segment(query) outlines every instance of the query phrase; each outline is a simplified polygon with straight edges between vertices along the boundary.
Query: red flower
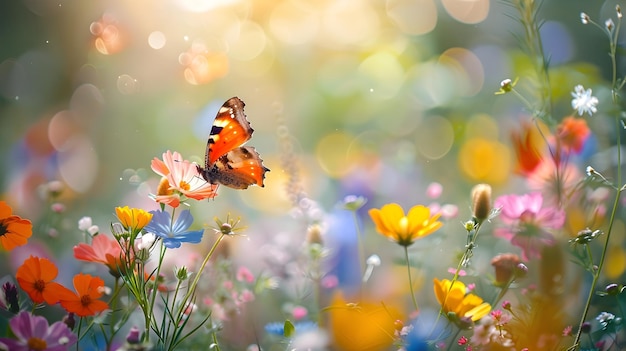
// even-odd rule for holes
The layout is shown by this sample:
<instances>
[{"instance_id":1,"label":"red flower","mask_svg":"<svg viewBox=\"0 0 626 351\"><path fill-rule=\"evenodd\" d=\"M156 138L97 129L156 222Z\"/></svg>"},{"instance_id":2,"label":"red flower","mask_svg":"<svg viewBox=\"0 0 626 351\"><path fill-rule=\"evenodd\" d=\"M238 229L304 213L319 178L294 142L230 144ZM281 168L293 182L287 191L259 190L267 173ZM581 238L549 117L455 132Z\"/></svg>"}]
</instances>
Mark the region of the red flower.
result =
<instances>
[{"instance_id":1,"label":"red flower","mask_svg":"<svg viewBox=\"0 0 626 351\"><path fill-rule=\"evenodd\" d=\"M98 277L93 277L88 274L83 274L81 273L74 276L73 282L76 294L72 293L66 298L60 301L61 306L68 312L74 313L78 316L82 317L95 315L109 308L107 303L98 299L103 295L104 289L104 281Z\"/></svg>"},{"instance_id":2,"label":"red flower","mask_svg":"<svg viewBox=\"0 0 626 351\"><path fill-rule=\"evenodd\" d=\"M34 303L41 303L45 302L50 305L54 304L72 294L71 291L60 284L52 281L57 277L58 270L54 263L47 259L31 256L17 269L16 278L20 286L29 296Z\"/></svg>"},{"instance_id":3,"label":"red flower","mask_svg":"<svg viewBox=\"0 0 626 351\"><path fill-rule=\"evenodd\" d=\"M94 237L91 246L85 243L81 243L73 247L74 253L74 257L79 260L90 262L102 263L108 267L111 274L116 277L119 277L119 270L122 266L122 249L119 243L114 239L110 239L105 235L101 234Z\"/></svg>"},{"instance_id":4,"label":"red flower","mask_svg":"<svg viewBox=\"0 0 626 351\"><path fill-rule=\"evenodd\" d=\"M516 172L523 175L527 175L532 173L542 161L541 150L545 145L537 128L530 123L526 122L523 122L520 127L520 132L514 131L511 135L513 146L517 156L517 163Z\"/></svg>"},{"instance_id":5,"label":"red flower","mask_svg":"<svg viewBox=\"0 0 626 351\"><path fill-rule=\"evenodd\" d=\"M28 220L12 214L12 210L10 206L3 201L0 201L0 248L3 248L8 251L14 249L15 247L25 245L27 241L32 235L32 223Z\"/></svg>"}]
</instances>

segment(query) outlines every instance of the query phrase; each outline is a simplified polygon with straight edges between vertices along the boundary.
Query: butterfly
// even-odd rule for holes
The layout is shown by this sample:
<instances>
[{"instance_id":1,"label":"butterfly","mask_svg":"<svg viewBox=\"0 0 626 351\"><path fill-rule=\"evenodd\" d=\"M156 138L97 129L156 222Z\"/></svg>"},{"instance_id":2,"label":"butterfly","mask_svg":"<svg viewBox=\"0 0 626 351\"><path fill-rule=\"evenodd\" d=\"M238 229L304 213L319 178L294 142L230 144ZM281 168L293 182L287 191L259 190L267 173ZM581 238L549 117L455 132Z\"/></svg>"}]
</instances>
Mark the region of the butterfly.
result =
<instances>
[{"instance_id":1,"label":"butterfly","mask_svg":"<svg viewBox=\"0 0 626 351\"><path fill-rule=\"evenodd\" d=\"M236 189L245 189L251 185L264 186L265 173L270 170L263 165L262 160L253 146L242 146L251 138L253 131L244 112L244 102L237 97L232 97L226 101L218 111L210 132L205 153L205 168L197 164L197 170L204 180L212 184L221 184Z\"/></svg>"}]
</instances>

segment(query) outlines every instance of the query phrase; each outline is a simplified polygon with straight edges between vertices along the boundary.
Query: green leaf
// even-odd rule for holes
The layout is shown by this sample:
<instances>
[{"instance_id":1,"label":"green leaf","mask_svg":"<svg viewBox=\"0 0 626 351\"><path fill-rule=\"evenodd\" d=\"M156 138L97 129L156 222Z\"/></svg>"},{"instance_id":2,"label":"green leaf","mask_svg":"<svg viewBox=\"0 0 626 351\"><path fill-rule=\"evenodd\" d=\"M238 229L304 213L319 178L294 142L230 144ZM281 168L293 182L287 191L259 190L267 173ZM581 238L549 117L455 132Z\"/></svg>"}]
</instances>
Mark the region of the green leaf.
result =
<instances>
[{"instance_id":1,"label":"green leaf","mask_svg":"<svg viewBox=\"0 0 626 351\"><path fill-rule=\"evenodd\" d=\"M290 320L286 320L284 324L284 331L283 333L285 337L290 337L294 335L295 333L295 327L291 321Z\"/></svg>"}]
</instances>

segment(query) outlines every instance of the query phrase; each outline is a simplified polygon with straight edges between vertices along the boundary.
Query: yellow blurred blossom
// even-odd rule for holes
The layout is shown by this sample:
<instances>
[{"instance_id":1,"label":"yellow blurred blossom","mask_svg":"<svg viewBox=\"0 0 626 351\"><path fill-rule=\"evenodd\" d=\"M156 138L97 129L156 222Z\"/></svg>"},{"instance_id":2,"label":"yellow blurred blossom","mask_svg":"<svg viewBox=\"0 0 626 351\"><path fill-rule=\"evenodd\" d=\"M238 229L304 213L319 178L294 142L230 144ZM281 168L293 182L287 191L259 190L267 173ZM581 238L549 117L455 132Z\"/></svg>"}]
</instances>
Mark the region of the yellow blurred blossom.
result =
<instances>
[{"instance_id":1,"label":"yellow blurred blossom","mask_svg":"<svg viewBox=\"0 0 626 351\"><path fill-rule=\"evenodd\" d=\"M431 216L430 209L422 205L417 205L411 208L406 216L401 206L395 203L385 205L380 209L370 209L369 213L375 225L378 232L402 246L410 246L416 240L431 234L440 228L443 224L438 221L439 213Z\"/></svg>"},{"instance_id":2,"label":"yellow blurred blossom","mask_svg":"<svg viewBox=\"0 0 626 351\"><path fill-rule=\"evenodd\" d=\"M367 301L362 301L358 303L349 303L345 299L339 292L333 298L331 306L328 308L330 327L330 332L337 350L346 351L367 351L384 350L390 347L394 340L396 326L395 321L403 319L401 315L395 308L379 303L375 303Z\"/></svg>"},{"instance_id":3,"label":"yellow blurred blossom","mask_svg":"<svg viewBox=\"0 0 626 351\"><path fill-rule=\"evenodd\" d=\"M442 306L443 310L446 314L453 312L459 318L467 318L474 322L477 321L489 313L491 309L491 305L485 302L478 296L467 292L465 284L460 281L455 281L453 285L449 279L439 280L434 278L434 291L438 301Z\"/></svg>"}]
</instances>

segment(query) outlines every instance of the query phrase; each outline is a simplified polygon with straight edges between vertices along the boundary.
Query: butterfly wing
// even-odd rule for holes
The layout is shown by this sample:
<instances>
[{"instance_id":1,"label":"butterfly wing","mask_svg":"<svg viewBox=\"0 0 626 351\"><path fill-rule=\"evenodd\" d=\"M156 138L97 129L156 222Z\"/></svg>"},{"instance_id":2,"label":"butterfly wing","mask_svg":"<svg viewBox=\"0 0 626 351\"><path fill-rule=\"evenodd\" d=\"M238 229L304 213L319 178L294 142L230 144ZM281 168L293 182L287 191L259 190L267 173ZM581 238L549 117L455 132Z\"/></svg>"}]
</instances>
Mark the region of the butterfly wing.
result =
<instances>
[{"instance_id":1,"label":"butterfly wing","mask_svg":"<svg viewBox=\"0 0 626 351\"><path fill-rule=\"evenodd\" d=\"M265 172L270 171L263 164L259 154L256 151L254 147L247 146L233 149L222 156L205 173L210 182L214 183L217 182L229 187L236 189L245 189L249 186L255 184L263 188L264 184Z\"/></svg>"},{"instance_id":2,"label":"butterfly wing","mask_svg":"<svg viewBox=\"0 0 626 351\"><path fill-rule=\"evenodd\" d=\"M206 149L205 160L205 168L210 169L215 162L230 151L242 145L251 138L253 131L244 113L244 102L237 97L233 97L225 102L218 112L209 135Z\"/></svg>"}]
</instances>

